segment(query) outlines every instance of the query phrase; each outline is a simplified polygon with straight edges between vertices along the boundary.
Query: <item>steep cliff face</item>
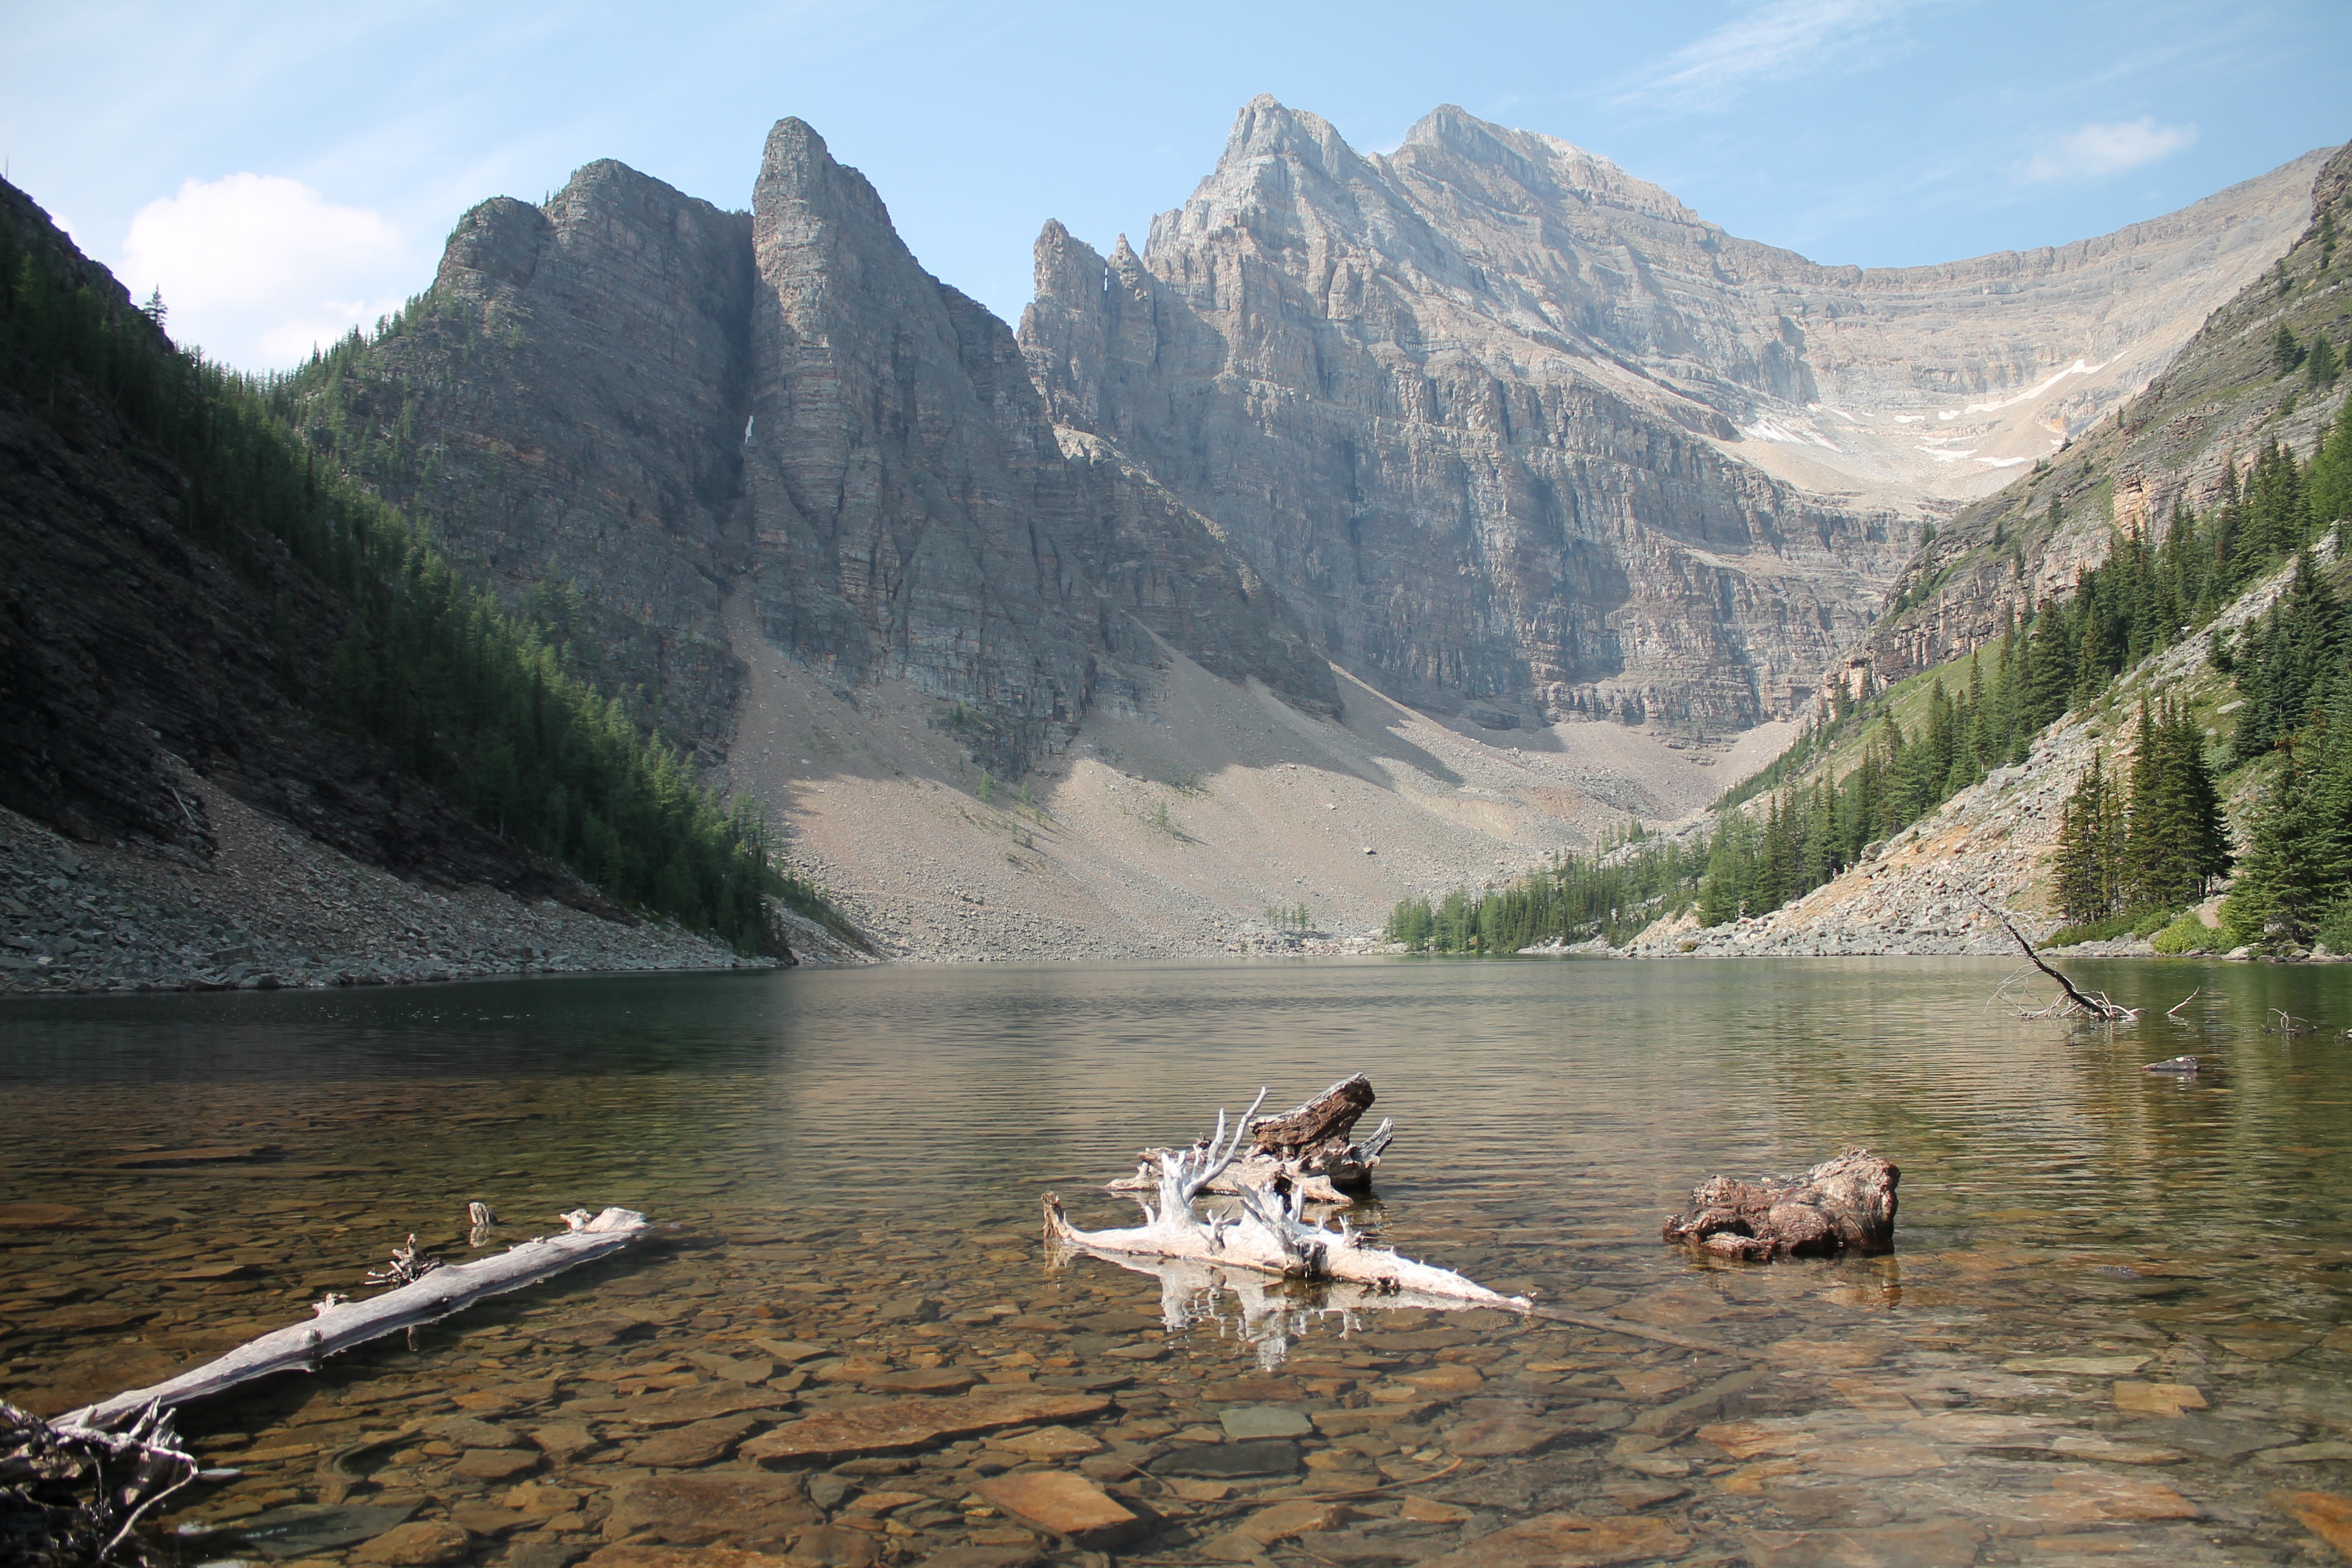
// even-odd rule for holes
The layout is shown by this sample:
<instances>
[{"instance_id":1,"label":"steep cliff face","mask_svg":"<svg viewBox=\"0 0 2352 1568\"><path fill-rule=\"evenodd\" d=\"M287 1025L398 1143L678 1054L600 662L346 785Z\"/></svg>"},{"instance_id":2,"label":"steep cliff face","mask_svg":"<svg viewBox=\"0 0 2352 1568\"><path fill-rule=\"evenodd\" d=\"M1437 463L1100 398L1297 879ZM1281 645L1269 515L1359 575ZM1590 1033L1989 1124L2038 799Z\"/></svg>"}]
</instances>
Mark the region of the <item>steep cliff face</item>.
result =
<instances>
[{"instance_id":1,"label":"steep cliff face","mask_svg":"<svg viewBox=\"0 0 2352 1568\"><path fill-rule=\"evenodd\" d=\"M547 580L579 590L562 608L584 666L608 686L639 685L661 700L662 717L686 737L707 742L722 736L742 675L719 628L719 599L744 556L745 537L735 514L750 376L748 328L753 289L749 217L696 200L614 162L586 165L542 208L499 197L470 209L451 237L434 284L382 338L312 374L303 418L313 439L436 527L451 555L516 596Z\"/></svg>"},{"instance_id":2,"label":"steep cliff face","mask_svg":"<svg viewBox=\"0 0 2352 1568\"><path fill-rule=\"evenodd\" d=\"M2160 541L2177 504L2200 512L2221 503L2263 447L2274 440L2305 458L2343 405L2352 376L2322 386L2273 359L2273 341L2283 326L2305 344L2325 336L2342 354L2352 342L2352 258L2326 239L2326 221L2338 233L2352 232L2352 147L2328 157L2311 189L2310 220L2270 268L2216 310L2146 390L2023 478L1964 510L1907 567L1896 591L1911 603L1879 625L1853 655L1846 677L1887 683L1948 661L1998 636L2007 617L2073 592L2077 574L2105 560L2118 541L2133 535Z\"/></svg>"},{"instance_id":3,"label":"steep cliff face","mask_svg":"<svg viewBox=\"0 0 2352 1568\"><path fill-rule=\"evenodd\" d=\"M1295 617L1202 519L1117 461L1064 449L1007 326L920 268L864 176L835 161L813 129L787 119L771 135L750 215L724 212L610 161L589 164L543 209L502 197L477 205L453 234L434 287L373 342L347 345L301 378L310 437L436 525L455 558L551 618L596 679L645 692L646 714L717 756L732 730L744 665L721 626L721 603L748 586L771 644L851 688L890 675L966 709L971 749L1003 770L1062 742L1089 705L1142 702L1160 637L1235 679L1256 677L1313 711L1337 706L1331 675Z\"/></svg>"},{"instance_id":4,"label":"steep cliff face","mask_svg":"<svg viewBox=\"0 0 2352 1568\"><path fill-rule=\"evenodd\" d=\"M480 884L617 916L617 909L560 868L520 853L457 813L382 745L332 728L318 689L349 620L334 588L243 513L237 495L217 496L202 529L193 526L189 475L123 416L120 391L70 366L44 368L35 398L9 333L0 338L0 805L89 845L164 855L180 867L203 868L219 847L206 793L222 792L358 861L433 887ZM113 277L81 257L39 206L0 182L0 240L34 268L79 284L126 332L150 333ZM165 351L159 332L140 352Z\"/></svg>"},{"instance_id":5,"label":"steep cliff face","mask_svg":"<svg viewBox=\"0 0 2352 1568\"><path fill-rule=\"evenodd\" d=\"M1298 608L1326 655L1405 700L1482 719L1645 713L1717 730L1789 711L1832 652L1866 626L1924 520L1982 488L2059 439L2041 421L2170 353L2202 313L2273 257L2307 210L2311 159L2165 220L2058 250L1892 272L1829 268L1722 233L1663 192L1567 143L1438 110L1391 156L1360 156L1326 122L1261 98L1242 110L1218 168L1182 207L1155 219L1142 257L1121 242L1107 259L1050 224L1037 245L1037 292L1022 339L1058 419L1105 437L1232 534L1257 569Z\"/></svg>"}]
</instances>

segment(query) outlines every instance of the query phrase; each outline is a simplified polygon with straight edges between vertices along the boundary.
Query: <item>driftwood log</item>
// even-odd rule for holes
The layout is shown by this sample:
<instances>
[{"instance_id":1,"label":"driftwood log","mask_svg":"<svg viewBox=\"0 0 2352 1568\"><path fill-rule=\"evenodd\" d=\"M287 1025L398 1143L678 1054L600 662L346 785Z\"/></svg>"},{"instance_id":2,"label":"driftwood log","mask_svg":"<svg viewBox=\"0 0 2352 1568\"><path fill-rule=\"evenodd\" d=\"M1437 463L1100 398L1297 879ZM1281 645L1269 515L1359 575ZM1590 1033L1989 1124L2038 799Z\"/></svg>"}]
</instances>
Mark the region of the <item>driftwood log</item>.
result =
<instances>
[{"instance_id":1,"label":"driftwood log","mask_svg":"<svg viewBox=\"0 0 2352 1568\"><path fill-rule=\"evenodd\" d=\"M1369 1246L1341 1218L1336 1230L1321 1220L1309 1224L1302 1217L1303 1194L1261 1186L1239 1192L1239 1215L1195 1213L1194 1201L1234 1164L1255 1124L1252 1119L1265 1095L1262 1089L1249 1113L1234 1122L1222 1109L1211 1136L1181 1151L1156 1150L1158 1205L1141 1199L1146 1223L1140 1226L1087 1232L1072 1226L1055 1194L1043 1196L1045 1238L1068 1248L1101 1254L1188 1259L1296 1279L1357 1284L1383 1295L1410 1293L1454 1304L1482 1304L1525 1311L1528 1300L1490 1290L1452 1271L1409 1260L1391 1250Z\"/></svg>"},{"instance_id":2,"label":"driftwood log","mask_svg":"<svg viewBox=\"0 0 2352 1568\"><path fill-rule=\"evenodd\" d=\"M519 1244L503 1253L462 1264L440 1266L418 1255L412 1236L409 1246L395 1252L391 1267L373 1277L405 1282L362 1302L330 1295L312 1308L313 1320L276 1331L163 1384L122 1394L59 1416L54 1425L62 1432L101 1431L129 1417L188 1403L278 1372L315 1369L321 1359L389 1334L440 1320L490 1297L529 1286L579 1264L617 1250L646 1235L652 1226L644 1215L610 1206L592 1218L583 1210L566 1215L568 1232Z\"/></svg>"},{"instance_id":3,"label":"driftwood log","mask_svg":"<svg viewBox=\"0 0 2352 1568\"><path fill-rule=\"evenodd\" d=\"M566 1215L567 1233L519 1244L502 1255L447 1268L421 1251L413 1235L369 1280L396 1287L362 1303L330 1293L313 1307L314 1320L275 1331L165 1383L118 1395L48 1421L0 1401L0 1563L135 1565L155 1560L133 1531L143 1515L192 1481L215 1478L178 1444L171 1408L283 1370L315 1370L320 1359L388 1334L439 1320L494 1295L520 1289L627 1245L651 1229L644 1215L609 1207L593 1217L584 1209ZM496 1217L478 1202L468 1212L478 1246Z\"/></svg>"},{"instance_id":4,"label":"driftwood log","mask_svg":"<svg viewBox=\"0 0 2352 1568\"><path fill-rule=\"evenodd\" d=\"M1843 1251L1879 1252L1892 1247L1899 1171L1894 1164L1862 1149L1853 1149L1796 1175L1761 1177L1752 1184L1722 1175L1694 1189L1688 1212L1667 1222L1664 1237L1714 1256L1765 1262L1778 1257L1831 1257Z\"/></svg>"},{"instance_id":5,"label":"driftwood log","mask_svg":"<svg viewBox=\"0 0 2352 1568\"><path fill-rule=\"evenodd\" d=\"M2061 988L2061 997L2045 1007L2035 1009L2019 1008L2021 1018L2070 1017L2086 1014L2110 1023L2136 1023L2142 1010L2126 1007L2116 1003L2103 992L2084 993L2071 979L2044 960L2008 918L1979 898L1978 905L1995 919L2018 944L2031 963Z\"/></svg>"},{"instance_id":6,"label":"driftwood log","mask_svg":"<svg viewBox=\"0 0 2352 1568\"><path fill-rule=\"evenodd\" d=\"M1087 1232L1071 1225L1055 1194L1043 1195L1045 1239L1063 1258L1086 1254L1161 1279L1166 1323L1172 1332L1200 1315L1190 1304L1220 1282L1244 1302L1245 1322L1289 1312L1288 1324L1310 1314L1414 1308L1446 1310L1489 1306L1529 1317L1716 1353L1737 1353L1722 1344L1606 1316L1568 1310L1489 1289L1454 1271L1404 1258L1394 1250L1370 1246L1341 1219L1336 1230L1303 1220L1304 1194L1260 1187L1239 1193L1239 1214L1195 1214L1194 1203L1238 1157L1264 1091L1228 1137L1228 1114L1221 1110L1212 1135L1181 1151L1158 1150L1158 1206L1143 1201L1144 1226ZM1278 1360L1293 1329L1265 1326L1259 1340L1261 1359ZM1304 1303L1295 1289L1276 1296L1261 1286L1237 1287L1244 1275L1314 1287Z\"/></svg>"},{"instance_id":7,"label":"driftwood log","mask_svg":"<svg viewBox=\"0 0 2352 1568\"><path fill-rule=\"evenodd\" d=\"M0 1402L0 1563L26 1564L144 1563L152 1556L131 1532L143 1516L200 1475L198 1461L180 1447L169 1412L148 1410L124 1433L62 1429L6 1402Z\"/></svg>"},{"instance_id":8,"label":"driftwood log","mask_svg":"<svg viewBox=\"0 0 2352 1568\"><path fill-rule=\"evenodd\" d=\"M1297 1194L1311 1202L1347 1203L1349 1194L1370 1190L1371 1174L1394 1136L1393 1121L1384 1118L1370 1137L1355 1142L1352 1130L1376 1100L1369 1077L1357 1072L1289 1111L1258 1119L1255 1105L1244 1120L1247 1147L1202 1191L1221 1196L1263 1190ZM1163 1148L1142 1150L1136 1174L1110 1184L1111 1191L1148 1193L1159 1190L1160 1160L1177 1152Z\"/></svg>"}]
</instances>

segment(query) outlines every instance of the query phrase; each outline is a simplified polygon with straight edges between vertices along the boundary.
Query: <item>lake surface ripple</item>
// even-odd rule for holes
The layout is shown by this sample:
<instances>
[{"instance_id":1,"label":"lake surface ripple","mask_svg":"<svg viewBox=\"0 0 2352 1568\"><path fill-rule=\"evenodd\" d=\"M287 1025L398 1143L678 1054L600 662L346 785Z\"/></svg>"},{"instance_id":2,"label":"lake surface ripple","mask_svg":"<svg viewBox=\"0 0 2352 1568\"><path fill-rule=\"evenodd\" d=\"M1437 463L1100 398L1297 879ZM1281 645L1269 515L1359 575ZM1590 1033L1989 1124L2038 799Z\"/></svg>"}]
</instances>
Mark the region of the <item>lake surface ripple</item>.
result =
<instances>
[{"instance_id":1,"label":"lake surface ripple","mask_svg":"<svg viewBox=\"0 0 2352 1568\"><path fill-rule=\"evenodd\" d=\"M1770 1564L2317 1561L2289 1498L2352 1479L2352 971L2128 961L2074 966L2152 1018L2124 1030L2017 1020L1987 1000L2010 966L1965 960L987 966L523 982L393 990L25 1001L0 1012L8 1141L0 1166L0 1392L45 1412L151 1381L348 1291L410 1231L457 1259L469 1199L496 1206L502 1247L576 1205L627 1205L678 1227L651 1246L422 1331L186 1411L184 1427L242 1479L209 1489L173 1523L244 1528L278 1553L365 1562L369 1531L439 1521L445 1558L555 1568L600 1550L619 1568L716 1542L810 1562L1009 1564L1077 1550L1007 1500L1006 1478L1075 1470L1140 1516L1111 1548L1149 1561L1491 1564L1643 1561ZM1157 1279L1092 1259L1056 1264L1038 1243L1038 1194L1057 1190L1082 1226L1129 1223L1134 1208L1100 1192L1147 1143L1187 1141L1265 1085L1286 1106L1362 1069L1401 1132L1355 1220L1402 1250L1497 1286L1708 1342L1711 1352L1497 1314L1321 1313L1311 1296L1222 1291L1172 1334ZM1658 1226L1705 1176L1794 1170L1859 1143L1903 1168L1897 1251L1876 1259L1710 1266L1661 1245ZM675 1477L754 1478L740 1446L809 1414L971 1383L1107 1397L1066 1432L1004 1430L724 1493ZM2140 1070L2185 1051L2210 1064L2188 1082ZM1339 1494L1344 1506L1263 1513L1275 1500ZM190 1559L248 1550L215 1534ZM2273 1008L2317 1026L2281 1035Z\"/></svg>"}]
</instances>

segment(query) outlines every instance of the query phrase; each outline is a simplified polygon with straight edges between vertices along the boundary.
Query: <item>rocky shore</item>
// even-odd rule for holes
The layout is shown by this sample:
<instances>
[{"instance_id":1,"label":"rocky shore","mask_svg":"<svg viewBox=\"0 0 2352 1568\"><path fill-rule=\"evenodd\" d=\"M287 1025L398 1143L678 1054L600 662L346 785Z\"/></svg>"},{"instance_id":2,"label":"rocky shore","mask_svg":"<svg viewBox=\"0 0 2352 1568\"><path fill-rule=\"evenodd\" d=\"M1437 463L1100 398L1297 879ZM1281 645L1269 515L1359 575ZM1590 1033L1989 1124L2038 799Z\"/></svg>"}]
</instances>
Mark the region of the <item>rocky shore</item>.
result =
<instances>
[{"instance_id":1,"label":"rocky shore","mask_svg":"<svg viewBox=\"0 0 2352 1568\"><path fill-rule=\"evenodd\" d=\"M625 924L551 901L529 902L483 886L432 890L352 859L240 802L226 790L206 790L204 803L219 850L210 860L181 849L79 845L21 816L0 809L0 994L250 989L418 983L503 974L769 967L772 960L749 958L684 929L645 921Z\"/></svg>"}]
</instances>

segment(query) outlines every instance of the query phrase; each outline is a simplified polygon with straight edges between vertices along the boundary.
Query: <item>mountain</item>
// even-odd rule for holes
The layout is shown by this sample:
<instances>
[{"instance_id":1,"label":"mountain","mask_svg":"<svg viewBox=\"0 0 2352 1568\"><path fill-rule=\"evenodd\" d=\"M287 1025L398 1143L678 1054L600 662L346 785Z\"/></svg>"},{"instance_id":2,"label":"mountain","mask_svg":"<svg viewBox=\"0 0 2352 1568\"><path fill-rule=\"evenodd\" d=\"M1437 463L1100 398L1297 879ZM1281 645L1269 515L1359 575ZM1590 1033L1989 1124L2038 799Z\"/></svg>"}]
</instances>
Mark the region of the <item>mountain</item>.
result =
<instances>
[{"instance_id":1,"label":"mountain","mask_svg":"<svg viewBox=\"0 0 2352 1568\"><path fill-rule=\"evenodd\" d=\"M457 557L519 602L554 584L578 606L584 662L607 683L648 693L648 715L719 759L734 727L747 657L722 626L722 605L740 589L766 639L846 689L899 677L970 716L964 738L997 771L1014 773L1066 741L1089 708L1140 703L1163 643L1235 679L1255 676L1311 712L1337 706L1331 676L1292 615L1210 525L1129 467L1080 440L1066 454L1007 327L914 261L869 183L835 160L813 129L787 119L770 136L749 215L725 213L610 161L586 165L542 210L500 197L473 208L454 233L434 286L372 342L354 341L295 376L299 422L385 494L436 522Z\"/></svg>"},{"instance_id":2,"label":"mountain","mask_svg":"<svg viewBox=\"0 0 2352 1568\"><path fill-rule=\"evenodd\" d=\"M0 598L0 989L306 984L555 967L714 965L756 950L790 960L763 895L775 890L751 817L725 817L537 637L465 586L408 521L331 471L273 414L268 388L183 352L20 191L0 183L0 542L9 563Z\"/></svg>"},{"instance_id":3,"label":"mountain","mask_svg":"<svg viewBox=\"0 0 2352 1568\"><path fill-rule=\"evenodd\" d=\"M690 752L697 777L768 805L792 858L895 952L1101 954L1213 951L1268 910L1327 931L1362 930L1402 892L1507 870L1624 824L1684 817L1780 745L1828 664L1868 636L1929 526L2066 439L2287 246L2309 212L2310 159L2153 223L2059 249L1892 272L1832 268L1724 234L1666 194L1567 143L1438 110L1391 154L1359 154L1316 117L1255 100L1194 197L1106 256L1049 223L1037 247L1037 296L1016 331L921 268L872 185L794 119L771 132L747 211L729 211L609 161L589 163L543 205L493 198L460 220L432 285L373 334L353 334L270 389L271 404L320 457L420 521L463 577L557 645L566 675L612 700L611 720Z\"/></svg>"},{"instance_id":4,"label":"mountain","mask_svg":"<svg viewBox=\"0 0 2352 1568\"><path fill-rule=\"evenodd\" d=\"M1867 627L1927 521L2051 447L2129 390L2304 226L2316 153L2167 218L2060 248L1906 270L1830 268L1723 233L1663 191L1569 143L1439 109L1389 154L1360 155L1325 121L1260 97L1241 110L1218 166L1181 207L1155 218L1140 257L1121 241L1106 258L1050 224L1037 244L1037 293L1022 338L1059 419L1108 438L1225 530L1307 620L1325 655L1399 700L1503 728L1604 715L1721 732L1793 712L1832 656Z\"/></svg>"},{"instance_id":5,"label":"mountain","mask_svg":"<svg viewBox=\"0 0 2352 1568\"><path fill-rule=\"evenodd\" d=\"M2315 387L2298 365L2279 363L2275 343L2282 329L2305 344L2323 337L2340 344L2352 335L2352 308L2335 262L2336 231L2352 229L2352 150L2328 156L2313 184L2311 216L2262 272L2216 310L2142 394L2050 457L2021 480L1969 506L1908 565L1897 589L1899 612L1885 618L1843 663L1837 676L1854 687L1889 684L1960 655L1998 635L2005 618L2071 592L2078 574L2105 559L2118 539L2138 537L2152 545L2165 536L2177 506L2201 512L2225 503L2264 445L2276 441L2306 457L2341 395L2340 388Z\"/></svg>"}]
</instances>

